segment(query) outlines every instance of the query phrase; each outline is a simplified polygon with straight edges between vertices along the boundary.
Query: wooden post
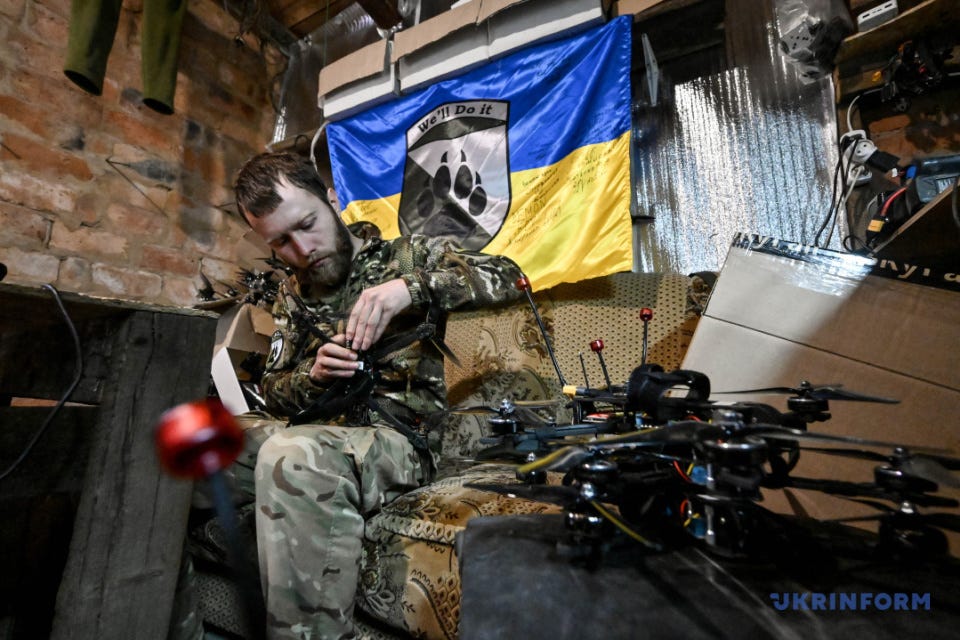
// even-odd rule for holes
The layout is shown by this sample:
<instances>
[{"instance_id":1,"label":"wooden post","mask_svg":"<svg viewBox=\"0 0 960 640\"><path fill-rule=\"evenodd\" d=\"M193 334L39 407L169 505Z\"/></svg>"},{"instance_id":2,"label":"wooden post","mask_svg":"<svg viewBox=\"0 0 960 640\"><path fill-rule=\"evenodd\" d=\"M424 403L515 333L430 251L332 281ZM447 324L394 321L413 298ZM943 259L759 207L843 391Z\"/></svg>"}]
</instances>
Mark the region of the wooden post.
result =
<instances>
[{"instance_id":1,"label":"wooden post","mask_svg":"<svg viewBox=\"0 0 960 640\"><path fill-rule=\"evenodd\" d=\"M192 484L162 475L154 448L153 427L162 413L171 406L206 395L215 324L211 317L135 309L116 326L110 365L90 452L67 562L61 581L51 636L54 640L94 640L163 639L167 636L188 514Z\"/></svg>"}]
</instances>

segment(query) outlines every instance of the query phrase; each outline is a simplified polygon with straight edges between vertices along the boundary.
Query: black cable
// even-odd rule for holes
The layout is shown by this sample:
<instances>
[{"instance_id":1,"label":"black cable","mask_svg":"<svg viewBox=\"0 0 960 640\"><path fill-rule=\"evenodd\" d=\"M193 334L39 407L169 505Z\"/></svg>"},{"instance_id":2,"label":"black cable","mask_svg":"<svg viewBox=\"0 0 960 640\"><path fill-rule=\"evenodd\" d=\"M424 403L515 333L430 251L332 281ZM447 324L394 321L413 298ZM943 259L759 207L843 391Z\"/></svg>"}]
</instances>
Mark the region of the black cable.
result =
<instances>
[{"instance_id":1,"label":"black cable","mask_svg":"<svg viewBox=\"0 0 960 640\"><path fill-rule=\"evenodd\" d=\"M822 233L832 216L837 190L838 181L842 166L842 154L837 162L834 173L830 204L827 216L816 233L813 245L818 245L819 239Z\"/></svg>"},{"instance_id":2,"label":"black cable","mask_svg":"<svg viewBox=\"0 0 960 640\"><path fill-rule=\"evenodd\" d=\"M849 253L856 253L859 251L864 251L868 255L872 253L872 248L863 240L851 233L844 237L841 244L844 249ZM854 246L854 242L860 245L859 249Z\"/></svg>"},{"instance_id":3,"label":"black cable","mask_svg":"<svg viewBox=\"0 0 960 640\"><path fill-rule=\"evenodd\" d=\"M23 461L31 451L57 414L73 393L81 380L83 369L82 349L76 328L64 305L57 289L50 284L43 284L42 288L49 290L52 294L69 328L74 344L76 356L76 365L74 378L67 390L47 417L32 439L18 457L0 476L0 482L11 474Z\"/></svg>"},{"instance_id":4,"label":"black cable","mask_svg":"<svg viewBox=\"0 0 960 640\"><path fill-rule=\"evenodd\" d=\"M852 160L846 164L844 169L841 184L841 192L833 210L828 227L830 230L825 241L825 245L829 245L832 238L834 229L836 226L841 207L846 208L847 199L852 191L853 186L848 183L850 172L855 163Z\"/></svg>"},{"instance_id":5,"label":"black cable","mask_svg":"<svg viewBox=\"0 0 960 640\"><path fill-rule=\"evenodd\" d=\"M820 237L832 218L836 207L837 190L838 182L843 165L843 149L840 149L840 153L838 159L834 174L831 196L831 205L827 215L816 234L813 242L814 246L819 246Z\"/></svg>"},{"instance_id":6,"label":"black cable","mask_svg":"<svg viewBox=\"0 0 960 640\"><path fill-rule=\"evenodd\" d=\"M960 190L960 175L958 175L954 182L953 191L951 195L951 208L954 221L959 231L960 231L960 210L958 210L958 190Z\"/></svg>"}]
</instances>

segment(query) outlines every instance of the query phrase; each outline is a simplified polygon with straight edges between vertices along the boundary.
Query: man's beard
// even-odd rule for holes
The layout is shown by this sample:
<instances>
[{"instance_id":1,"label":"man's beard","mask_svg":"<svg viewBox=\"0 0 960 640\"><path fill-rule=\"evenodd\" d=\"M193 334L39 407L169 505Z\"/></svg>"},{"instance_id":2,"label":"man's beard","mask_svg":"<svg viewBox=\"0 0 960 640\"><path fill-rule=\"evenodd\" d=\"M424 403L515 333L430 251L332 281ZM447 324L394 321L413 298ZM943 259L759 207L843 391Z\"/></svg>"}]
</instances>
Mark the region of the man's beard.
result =
<instances>
[{"instance_id":1,"label":"man's beard","mask_svg":"<svg viewBox=\"0 0 960 640\"><path fill-rule=\"evenodd\" d=\"M302 271L300 275L301 281L309 286L330 289L344 284L349 274L352 260L352 245L349 232L343 224L335 224L336 232L335 252L327 257L320 265L310 267ZM311 262L315 260L322 256L311 256Z\"/></svg>"}]
</instances>

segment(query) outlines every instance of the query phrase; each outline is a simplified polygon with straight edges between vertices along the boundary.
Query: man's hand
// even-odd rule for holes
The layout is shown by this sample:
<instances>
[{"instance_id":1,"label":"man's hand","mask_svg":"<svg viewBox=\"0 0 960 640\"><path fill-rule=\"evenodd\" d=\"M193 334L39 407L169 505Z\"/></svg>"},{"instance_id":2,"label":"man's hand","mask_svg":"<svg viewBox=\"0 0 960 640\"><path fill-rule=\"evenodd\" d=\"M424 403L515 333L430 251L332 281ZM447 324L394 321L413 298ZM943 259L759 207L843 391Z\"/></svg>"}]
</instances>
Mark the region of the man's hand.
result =
<instances>
[{"instance_id":1,"label":"man's hand","mask_svg":"<svg viewBox=\"0 0 960 640\"><path fill-rule=\"evenodd\" d=\"M412 298L405 282L398 278L364 290L359 297L350 314L345 331L346 340L350 342L352 348L358 351L366 351L381 337L389 323L396 315L412 304Z\"/></svg>"},{"instance_id":2,"label":"man's hand","mask_svg":"<svg viewBox=\"0 0 960 640\"><path fill-rule=\"evenodd\" d=\"M346 338L342 333L332 337L331 342L324 343L318 350L315 361L309 373L309 377L317 383L327 383L336 378L348 378L353 376L358 366L357 353L344 346Z\"/></svg>"}]
</instances>

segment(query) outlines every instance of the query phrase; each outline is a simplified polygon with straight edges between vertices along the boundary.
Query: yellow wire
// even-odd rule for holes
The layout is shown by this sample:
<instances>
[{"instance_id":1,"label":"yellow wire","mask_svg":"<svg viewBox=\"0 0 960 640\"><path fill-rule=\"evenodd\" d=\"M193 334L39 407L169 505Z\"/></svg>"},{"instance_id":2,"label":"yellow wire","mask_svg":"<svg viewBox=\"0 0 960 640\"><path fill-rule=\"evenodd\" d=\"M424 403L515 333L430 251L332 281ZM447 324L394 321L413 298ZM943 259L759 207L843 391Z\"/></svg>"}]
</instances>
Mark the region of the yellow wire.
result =
<instances>
[{"instance_id":1,"label":"yellow wire","mask_svg":"<svg viewBox=\"0 0 960 640\"><path fill-rule=\"evenodd\" d=\"M517 472L523 474L541 469L550 465L577 447L567 446L559 449L543 457L518 467ZM637 437L639 431L633 431L613 436L598 438L595 443L596 445L611 444L615 444L624 441L628 442L632 439ZM657 427L656 429L661 429L664 427ZM655 429L644 430L651 431Z\"/></svg>"},{"instance_id":2,"label":"yellow wire","mask_svg":"<svg viewBox=\"0 0 960 640\"><path fill-rule=\"evenodd\" d=\"M517 472L522 474L537 470L549 465L556 460L569 452L573 447L563 447L543 457L522 465L518 467Z\"/></svg>"},{"instance_id":3,"label":"yellow wire","mask_svg":"<svg viewBox=\"0 0 960 640\"><path fill-rule=\"evenodd\" d=\"M633 539L650 548L659 550L660 546L648 540L636 532L625 523L601 505L598 501L593 500L588 503L603 517L615 525L619 529Z\"/></svg>"}]
</instances>

